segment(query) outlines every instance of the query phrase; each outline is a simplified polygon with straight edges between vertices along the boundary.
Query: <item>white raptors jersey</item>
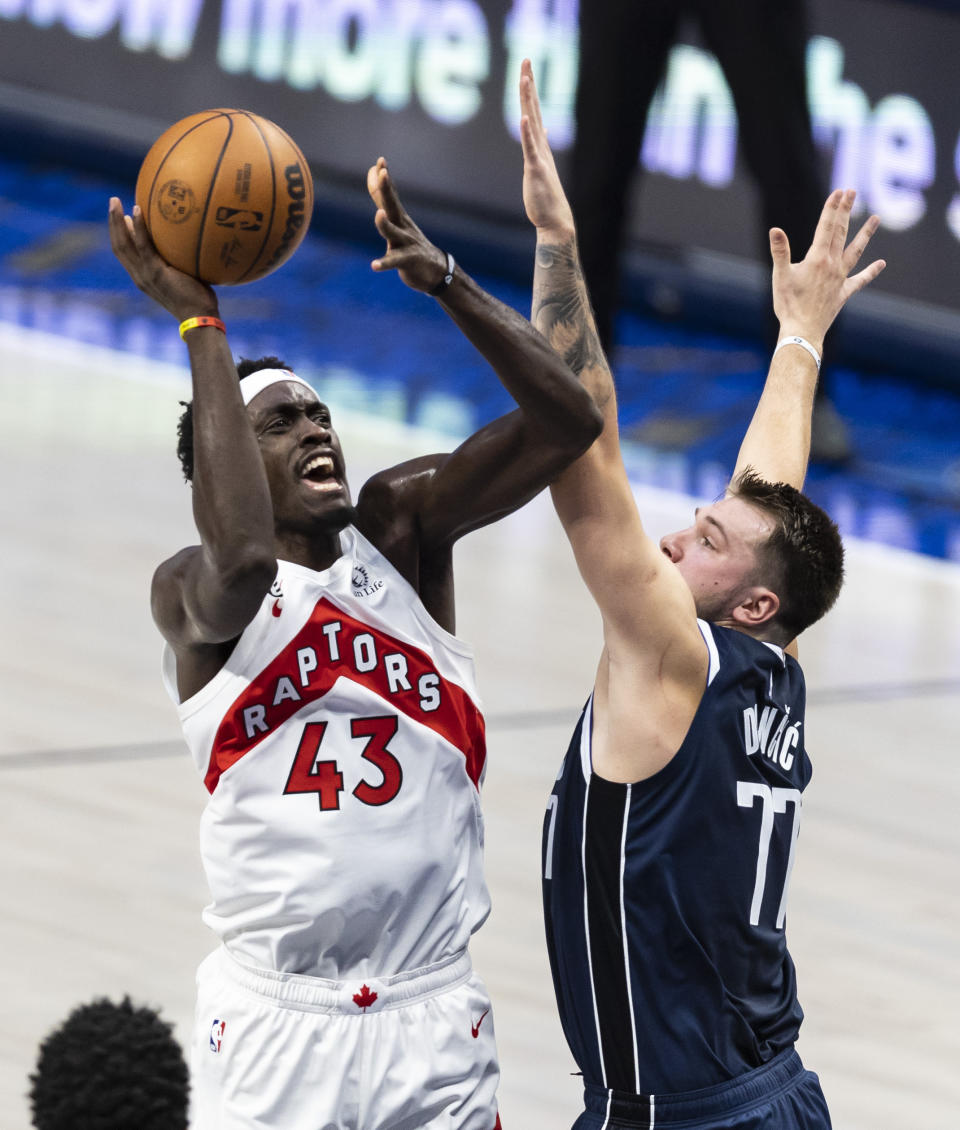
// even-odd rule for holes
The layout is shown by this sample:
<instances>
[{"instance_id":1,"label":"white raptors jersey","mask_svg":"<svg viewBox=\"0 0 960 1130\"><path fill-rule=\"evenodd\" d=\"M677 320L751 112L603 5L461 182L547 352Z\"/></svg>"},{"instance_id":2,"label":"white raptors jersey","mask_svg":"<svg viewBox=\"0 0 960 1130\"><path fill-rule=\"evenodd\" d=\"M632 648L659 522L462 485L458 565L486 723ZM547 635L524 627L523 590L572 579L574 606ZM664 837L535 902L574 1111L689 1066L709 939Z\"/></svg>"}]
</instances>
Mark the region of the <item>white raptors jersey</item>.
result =
<instances>
[{"instance_id":1,"label":"white raptors jersey","mask_svg":"<svg viewBox=\"0 0 960 1130\"><path fill-rule=\"evenodd\" d=\"M323 573L280 560L276 582L220 672L198 694L177 705L186 740L211 795L201 822L201 853L212 897L203 917L238 961L258 967L337 980L389 975L433 964L462 950L490 911L482 869L483 828L478 796L485 765L484 730L471 650L433 621L407 580L352 526L341 533L342 556ZM173 654L165 647L163 680L177 702Z\"/></svg>"}]
</instances>

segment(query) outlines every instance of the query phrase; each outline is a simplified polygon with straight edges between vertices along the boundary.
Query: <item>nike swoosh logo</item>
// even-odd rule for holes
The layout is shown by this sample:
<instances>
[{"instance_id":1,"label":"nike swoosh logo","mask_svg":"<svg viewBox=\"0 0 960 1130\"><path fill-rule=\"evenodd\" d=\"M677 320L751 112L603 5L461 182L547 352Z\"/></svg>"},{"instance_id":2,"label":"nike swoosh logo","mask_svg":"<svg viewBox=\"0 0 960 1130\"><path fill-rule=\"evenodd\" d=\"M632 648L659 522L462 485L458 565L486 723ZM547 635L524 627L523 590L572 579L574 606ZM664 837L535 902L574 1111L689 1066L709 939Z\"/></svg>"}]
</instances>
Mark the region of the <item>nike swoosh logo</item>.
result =
<instances>
[{"instance_id":1,"label":"nike swoosh logo","mask_svg":"<svg viewBox=\"0 0 960 1130\"><path fill-rule=\"evenodd\" d=\"M275 600L272 609L272 615L275 617L279 617L282 611L279 600Z\"/></svg>"},{"instance_id":2,"label":"nike swoosh logo","mask_svg":"<svg viewBox=\"0 0 960 1130\"><path fill-rule=\"evenodd\" d=\"M471 1031L473 1038L477 1039L479 1036L479 1030L483 1020L490 1010L486 1009L479 1019L476 1024L471 1026Z\"/></svg>"}]
</instances>

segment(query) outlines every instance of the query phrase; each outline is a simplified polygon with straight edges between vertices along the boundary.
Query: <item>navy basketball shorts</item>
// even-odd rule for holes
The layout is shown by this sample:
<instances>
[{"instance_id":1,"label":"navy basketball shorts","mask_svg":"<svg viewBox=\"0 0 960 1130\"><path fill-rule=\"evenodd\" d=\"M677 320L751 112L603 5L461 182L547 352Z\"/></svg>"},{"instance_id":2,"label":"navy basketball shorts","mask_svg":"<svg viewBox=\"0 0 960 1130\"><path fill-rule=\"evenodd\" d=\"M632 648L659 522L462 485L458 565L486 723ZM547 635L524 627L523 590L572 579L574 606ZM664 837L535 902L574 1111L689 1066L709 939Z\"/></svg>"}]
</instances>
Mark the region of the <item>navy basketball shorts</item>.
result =
<instances>
[{"instance_id":1,"label":"navy basketball shorts","mask_svg":"<svg viewBox=\"0 0 960 1130\"><path fill-rule=\"evenodd\" d=\"M792 1049L781 1053L768 1063L723 1084L690 1092L658 1095L636 1095L591 1085L585 1087L585 1111L575 1122L573 1130L656 1130L668 1127L686 1130L831 1130L831 1121L817 1075L805 1069L798 1054Z\"/></svg>"}]
</instances>

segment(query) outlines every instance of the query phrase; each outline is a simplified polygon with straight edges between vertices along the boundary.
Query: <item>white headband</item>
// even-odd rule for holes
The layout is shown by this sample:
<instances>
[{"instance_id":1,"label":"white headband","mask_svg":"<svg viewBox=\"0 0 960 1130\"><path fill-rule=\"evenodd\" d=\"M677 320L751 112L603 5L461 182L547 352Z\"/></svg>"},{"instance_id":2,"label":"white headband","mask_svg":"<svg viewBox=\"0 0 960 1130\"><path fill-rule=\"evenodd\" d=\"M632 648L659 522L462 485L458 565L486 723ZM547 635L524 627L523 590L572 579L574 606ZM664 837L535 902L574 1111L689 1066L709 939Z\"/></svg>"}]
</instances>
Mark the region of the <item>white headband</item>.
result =
<instances>
[{"instance_id":1,"label":"white headband","mask_svg":"<svg viewBox=\"0 0 960 1130\"><path fill-rule=\"evenodd\" d=\"M299 383L311 391L316 392L309 383L289 370L271 368L259 370L240 380L239 384L244 405L248 405L255 396L274 383L289 382Z\"/></svg>"}]
</instances>

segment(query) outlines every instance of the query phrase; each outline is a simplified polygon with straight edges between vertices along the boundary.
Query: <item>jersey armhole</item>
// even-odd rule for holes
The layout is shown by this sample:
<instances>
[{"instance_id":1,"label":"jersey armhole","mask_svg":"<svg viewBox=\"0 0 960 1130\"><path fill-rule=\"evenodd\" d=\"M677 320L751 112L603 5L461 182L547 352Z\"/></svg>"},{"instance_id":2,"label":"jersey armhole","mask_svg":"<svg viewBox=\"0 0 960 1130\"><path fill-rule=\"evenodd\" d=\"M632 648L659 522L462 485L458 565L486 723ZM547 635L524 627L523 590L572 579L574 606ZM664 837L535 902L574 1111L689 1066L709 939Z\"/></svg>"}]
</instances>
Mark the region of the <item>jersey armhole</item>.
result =
<instances>
[{"instance_id":1,"label":"jersey armhole","mask_svg":"<svg viewBox=\"0 0 960 1130\"><path fill-rule=\"evenodd\" d=\"M712 627L708 622L698 618L697 623L707 649L709 658L706 686L710 686L718 673L720 668L720 660L717 645L713 633Z\"/></svg>"},{"instance_id":2,"label":"jersey armhole","mask_svg":"<svg viewBox=\"0 0 960 1130\"><path fill-rule=\"evenodd\" d=\"M702 705L702 698L677 751L663 767L649 777L630 783L630 787L636 790L658 787L682 770L689 756L686 752L688 735L695 724ZM581 769L586 782L594 773L592 762L592 733L593 695L592 692L585 708L580 741L580 751ZM709 623L698 618L697 624L708 653L708 667L704 691L710 687L719 672L721 660L712 627Z\"/></svg>"},{"instance_id":3,"label":"jersey armhole","mask_svg":"<svg viewBox=\"0 0 960 1130\"><path fill-rule=\"evenodd\" d=\"M594 695L592 691L584 708L584 711L580 734L580 763L584 781L588 782L593 774L592 759L592 720Z\"/></svg>"}]
</instances>

